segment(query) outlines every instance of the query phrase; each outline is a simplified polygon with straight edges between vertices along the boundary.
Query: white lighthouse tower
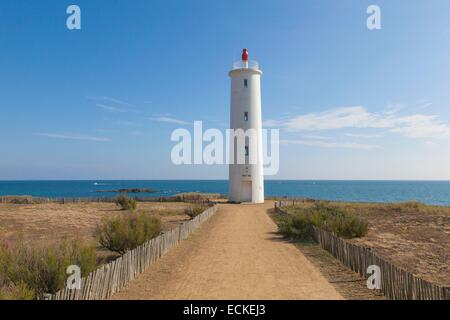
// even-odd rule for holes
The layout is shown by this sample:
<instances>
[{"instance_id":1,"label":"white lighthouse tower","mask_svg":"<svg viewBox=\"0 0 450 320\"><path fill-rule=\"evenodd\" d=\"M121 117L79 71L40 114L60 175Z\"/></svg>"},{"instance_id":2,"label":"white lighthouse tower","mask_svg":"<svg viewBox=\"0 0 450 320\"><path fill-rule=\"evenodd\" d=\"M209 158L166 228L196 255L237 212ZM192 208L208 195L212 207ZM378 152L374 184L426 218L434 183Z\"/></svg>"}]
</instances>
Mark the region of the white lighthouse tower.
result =
<instances>
[{"instance_id":1,"label":"white lighthouse tower","mask_svg":"<svg viewBox=\"0 0 450 320\"><path fill-rule=\"evenodd\" d=\"M231 80L231 104L230 129L234 130L241 129L245 132L254 132L253 138L246 137L242 144L237 143L237 138L233 137L234 141L230 141L230 148L231 162L229 166L229 198L231 202L237 202L264 203L264 197L263 152L262 147L262 130L261 97L260 80L262 72L257 62L248 60L248 50L244 49L242 55L242 60L234 63L233 68L229 73ZM245 162L241 163L238 159L239 150L245 155ZM240 150L243 146L244 150Z\"/></svg>"}]
</instances>

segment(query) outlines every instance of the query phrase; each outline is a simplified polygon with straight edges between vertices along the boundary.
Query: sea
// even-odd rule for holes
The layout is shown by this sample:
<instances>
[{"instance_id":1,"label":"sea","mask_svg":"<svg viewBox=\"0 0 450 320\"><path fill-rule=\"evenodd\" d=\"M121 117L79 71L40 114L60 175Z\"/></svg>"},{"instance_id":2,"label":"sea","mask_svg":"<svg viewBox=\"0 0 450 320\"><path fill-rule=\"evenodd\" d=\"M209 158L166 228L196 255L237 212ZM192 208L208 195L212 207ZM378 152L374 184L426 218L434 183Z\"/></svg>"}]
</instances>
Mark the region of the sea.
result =
<instances>
[{"instance_id":1,"label":"sea","mask_svg":"<svg viewBox=\"0 0 450 320\"><path fill-rule=\"evenodd\" d=\"M265 185L265 197L282 197L295 198L299 197L326 200L360 202L376 202L391 203L409 201L417 201L428 204L446 206L450 206L450 181L345 181L303 180L266 180ZM185 192L198 192L228 194L228 181L224 180L102 180L76 181L58 181L0 181L0 196L11 195L27 195L39 197L60 198L85 198L114 197L118 194L112 190L137 188L142 189L154 189L155 193L140 193L139 196L150 197L169 196Z\"/></svg>"}]
</instances>

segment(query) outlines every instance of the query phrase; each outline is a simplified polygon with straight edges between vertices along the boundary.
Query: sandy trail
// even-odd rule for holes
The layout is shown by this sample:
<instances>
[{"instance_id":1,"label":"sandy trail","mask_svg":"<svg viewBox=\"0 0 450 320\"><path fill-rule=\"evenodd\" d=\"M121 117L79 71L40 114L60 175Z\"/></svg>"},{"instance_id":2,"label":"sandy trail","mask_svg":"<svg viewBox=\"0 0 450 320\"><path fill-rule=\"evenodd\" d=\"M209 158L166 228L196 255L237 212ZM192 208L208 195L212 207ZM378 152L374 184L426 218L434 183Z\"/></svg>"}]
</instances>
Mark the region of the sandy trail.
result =
<instances>
[{"instance_id":1,"label":"sandy trail","mask_svg":"<svg viewBox=\"0 0 450 320\"><path fill-rule=\"evenodd\" d=\"M145 272L114 296L113 299L343 299L335 289L293 244L284 241L276 234L277 226L265 212L274 204L268 201L265 205L244 205L220 204L217 214L195 231L189 238L173 248Z\"/></svg>"}]
</instances>

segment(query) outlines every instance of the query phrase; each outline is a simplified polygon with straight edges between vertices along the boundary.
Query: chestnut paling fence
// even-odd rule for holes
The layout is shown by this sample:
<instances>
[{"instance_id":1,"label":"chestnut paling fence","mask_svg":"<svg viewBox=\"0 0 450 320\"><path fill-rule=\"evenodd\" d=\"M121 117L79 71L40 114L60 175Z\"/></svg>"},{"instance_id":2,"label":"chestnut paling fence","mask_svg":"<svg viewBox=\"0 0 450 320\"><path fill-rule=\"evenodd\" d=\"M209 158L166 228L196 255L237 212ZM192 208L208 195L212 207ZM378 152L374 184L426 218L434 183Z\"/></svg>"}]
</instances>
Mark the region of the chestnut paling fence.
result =
<instances>
[{"instance_id":1,"label":"chestnut paling fence","mask_svg":"<svg viewBox=\"0 0 450 320\"><path fill-rule=\"evenodd\" d=\"M157 260L172 247L189 236L198 226L215 214L217 210L217 206L212 206L199 215L190 220L167 232L158 236L109 263L104 265L92 272L87 276L81 279L81 285L80 289L73 289L65 288L52 295L46 295L43 299L50 300L96 300L107 299L144 271L150 265Z\"/></svg>"},{"instance_id":2,"label":"chestnut paling fence","mask_svg":"<svg viewBox=\"0 0 450 320\"><path fill-rule=\"evenodd\" d=\"M313 236L322 248L326 250L346 266L363 277L367 279L367 268L372 265L378 266L381 271L381 292L390 299L397 300L450 300L450 287L446 286L442 286L422 279L403 269L385 260L373 252L370 248L353 244L324 230L313 227ZM275 203L275 210L281 214L287 215L288 213L282 209L285 206L295 205L296 201L280 201Z\"/></svg>"},{"instance_id":3,"label":"chestnut paling fence","mask_svg":"<svg viewBox=\"0 0 450 320\"><path fill-rule=\"evenodd\" d=\"M65 204L72 203L82 203L99 202L114 203L117 199L113 197L99 197L77 198L72 197L68 198L51 198L27 196L0 196L0 204L34 204L57 203ZM145 197L137 195L130 195L130 197L140 202L176 202L199 203L205 203L210 202L210 199L207 197L199 195L185 195L180 195L171 196L151 197Z\"/></svg>"}]
</instances>

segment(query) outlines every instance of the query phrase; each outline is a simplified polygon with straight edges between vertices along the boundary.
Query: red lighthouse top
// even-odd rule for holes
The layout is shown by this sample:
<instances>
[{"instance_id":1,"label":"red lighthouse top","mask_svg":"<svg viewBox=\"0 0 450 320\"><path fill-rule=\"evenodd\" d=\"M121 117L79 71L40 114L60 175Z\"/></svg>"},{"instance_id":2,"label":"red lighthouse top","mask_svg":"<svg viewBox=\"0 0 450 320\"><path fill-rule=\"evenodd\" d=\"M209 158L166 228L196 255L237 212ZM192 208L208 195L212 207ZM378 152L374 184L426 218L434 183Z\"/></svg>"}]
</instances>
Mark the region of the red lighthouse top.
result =
<instances>
[{"instance_id":1,"label":"red lighthouse top","mask_svg":"<svg viewBox=\"0 0 450 320\"><path fill-rule=\"evenodd\" d=\"M248 61L248 55L249 57L248 53L248 50L245 48L244 47L242 54L242 61Z\"/></svg>"}]
</instances>

